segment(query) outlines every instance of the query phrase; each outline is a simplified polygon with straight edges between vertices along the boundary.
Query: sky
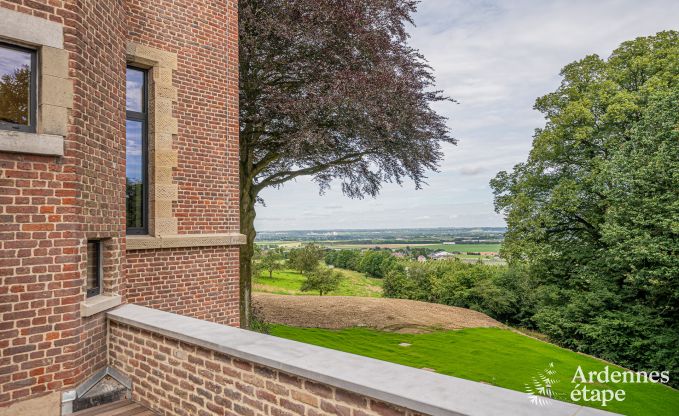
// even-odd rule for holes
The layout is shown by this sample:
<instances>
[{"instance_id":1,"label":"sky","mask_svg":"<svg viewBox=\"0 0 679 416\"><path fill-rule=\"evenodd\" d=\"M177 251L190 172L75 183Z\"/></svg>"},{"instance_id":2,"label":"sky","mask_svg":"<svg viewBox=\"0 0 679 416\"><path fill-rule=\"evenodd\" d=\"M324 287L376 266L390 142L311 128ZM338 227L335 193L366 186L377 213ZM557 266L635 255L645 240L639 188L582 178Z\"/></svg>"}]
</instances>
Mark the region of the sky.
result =
<instances>
[{"instance_id":1,"label":"sky","mask_svg":"<svg viewBox=\"0 0 679 416\"><path fill-rule=\"evenodd\" d=\"M494 212L492 191L488 183L495 174L525 160L530 149L534 131L546 122L540 113L532 109L535 99L556 89L560 82L559 71L566 64L590 54L606 57L623 41L669 29L679 30L679 0L507 1L422 0L415 16L415 27L409 26L410 44L421 51L434 69L438 88L459 102L436 105L435 109L447 117L452 134L460 142L456 145L444 145L445 157L438 172L430 172L424 189L416 190L411 182L402 186L386 184L377 198L353 200L343 196L338 185L320 196L317 186L305 178L285 184L282 188L264 190L261 195L267 205L257 207L256 228L261 231L293 230L505 226L503 218Z\"/></svg>"}]
</instances>

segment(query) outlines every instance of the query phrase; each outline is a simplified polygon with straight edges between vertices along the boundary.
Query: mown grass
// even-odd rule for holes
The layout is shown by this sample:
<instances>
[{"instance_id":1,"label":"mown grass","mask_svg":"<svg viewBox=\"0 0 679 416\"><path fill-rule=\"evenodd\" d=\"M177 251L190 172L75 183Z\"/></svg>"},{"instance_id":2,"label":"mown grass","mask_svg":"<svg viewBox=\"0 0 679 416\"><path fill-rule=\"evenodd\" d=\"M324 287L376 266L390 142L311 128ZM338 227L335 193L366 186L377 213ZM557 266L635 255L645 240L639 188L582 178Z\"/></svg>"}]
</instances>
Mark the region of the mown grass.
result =
<instances>
[{"instance_id":1,"label":"mown grass","mask_svg":"<svg viewBox=\"0 0 679 416\"><path fill-rule=\"evenodd\" d=\"M440 373L486 383L523 392L528 384L553 362L558 381L552 387L559 400L570 401L570 393L574 385L571 381L579 365L585 371L602 371L607 364L612 369L621 369L596 359L586 356L507 330L492 328L479 328L454 331L438 331L421 334L402 334L359 328L331 330L272 325L271 331L272 335L392 362L418 368L431 368ZM588 388L624 390L627 396L623 402L609 402L606 407L580 401L581 404L629 415L679 415L679 391L657 384L591 383ZM412 345L406 348L398 345L404 342Z\"/></svg>"},{"instance_id":2,"label":"mown grass","mask_svg":"<svg viewBox=\"0 0 679 416\"><path fill-rule=\"evenodd\" d=\"M278 270L273 272L273 277L269 279L269 273L265 271L260 276L255 278L253 288L255 292L259 292L292 295L318 295L318 292L302 292L300 289L305 276L296 271L287 269L285 270ZM332 296L349 296L382 297L382 280L368 277L361 273L344 269L337 269L345 278L341 281L339 289L328 294Z\"/></svg>"}]
</instances>

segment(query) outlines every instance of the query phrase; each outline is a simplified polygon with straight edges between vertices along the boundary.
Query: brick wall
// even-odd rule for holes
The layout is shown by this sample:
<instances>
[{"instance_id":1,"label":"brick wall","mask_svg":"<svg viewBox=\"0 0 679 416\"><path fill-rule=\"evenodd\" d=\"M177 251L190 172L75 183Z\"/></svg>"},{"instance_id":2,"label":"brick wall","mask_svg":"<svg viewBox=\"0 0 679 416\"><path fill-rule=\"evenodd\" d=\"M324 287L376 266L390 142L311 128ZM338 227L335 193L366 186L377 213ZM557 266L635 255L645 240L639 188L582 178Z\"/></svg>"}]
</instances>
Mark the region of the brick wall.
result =
<instances>
[{"instance_id":1,"label":"brick wall","mask_svg":"<svg viewBox=\"0 0 679 416\"><path fill-rule=\"evenodd\" d=\"M195 248L152 250L135 250L127 253L126 283L127 288L125 295L127 302L223 324L238 326L239 322L238 307L238 247L202 247Z\"/></svg>"},{"instance_id":2,"label":"brick wall","mask_svg":"<svg viewBox=\"0 0 679 416\"><path fill-rule=\"evenodd\" d=\"M64 47L69 53L69 73L74 85L74 100L65 139L65 154L63 158L0 153L0 407L15 401L76 385L106 363L105 320L102 316L80 319L80 304L85 298L86 239L106 236L108 249L104 265L107 291L116 291L121 277L123 254L120 249L123 235L124 179L124 109L117 106L124 100L125 33L122 1L107 2L107 8L97 7L97 3L53 0L0 1L0 7L6 8L60 23L64 28Z\"/></svg>"},{"instance_id":3,"label":"brick wall","mask_svg":"<svg viewBox=\"0 0 679 416\"><path fill-rule=\"evenodd\" d=\"M0 0L1 7L60 23L64 26L64 47L69 53L69 74L74 84L74 103L69 117L64 158L0 153L0 408L16 401L76 386L106 363L106 324L102 314L80 318L80 302L85 301L86 239L104 238L104 293L130 293L130 301L227 324L237 325L238 264L236 247L125 251L125 47L128 40L178 53L179 65L174 81L179 90L175 111L180 127L175 143L180 158L173 179L179 186L179 199L173 208L181 234L238 232L237 2L233 0L172 1L114 0L101 1L69 0ZM131 275L126 284L125 271Z\"/></svg>"},{"instance_id":4,"label":"brick wall","mask_svg":"<svg viewBox=\"0 0 679 416\"><path fill-rule=\"evenodd\" d=\"M239 220L238 135L238 63L237 0L208 0L204 1L186 0L127 0L125 4L128 24L128 40L178 54L178 67L173 74L173 85L178 88L178 98L173 115L178 118L179 132L173 143L179 154L173 180L179 185L179 200L173 208L180 234L237 232L240 228Z\"/></svg>"},{"instance_id":5,"label":"brick wall","mask_svg":"<svg viewBox=\"0 0 679 416\"><path fill-rule=\"evenodd\" d=\"M130 41L177 54L178 66L173 72L173 85L179 90L173 114L178 120L178 133L173 140L173 146L178 152L178 163L173 173L173 183L178 184L178 200L173 205L173 216L178 219L178 234L202 234L239 232L238 125L238 61L237 0L214 0L198 2L191 0L126 0L125 5ZM225 324L238 326L238 247L222 248L127 250L125 292L127 301Z\"/></svg>"},{"instance_id":6,"label":"brick wall","mask_svg":"<svg viewBox=\"0 0 679 416\"><path fill-rule=\"evenodd\" d=\"M346 416L414 416L411 411L352 392L231 357L227 355L112 321L110 325L110 364L131 377L133 381L133 399L164 415L199 415L203 416L233 414L248 416L262 415L281 416L303 415L312 416L331 414Z\"/></svg>"}]
</instances>

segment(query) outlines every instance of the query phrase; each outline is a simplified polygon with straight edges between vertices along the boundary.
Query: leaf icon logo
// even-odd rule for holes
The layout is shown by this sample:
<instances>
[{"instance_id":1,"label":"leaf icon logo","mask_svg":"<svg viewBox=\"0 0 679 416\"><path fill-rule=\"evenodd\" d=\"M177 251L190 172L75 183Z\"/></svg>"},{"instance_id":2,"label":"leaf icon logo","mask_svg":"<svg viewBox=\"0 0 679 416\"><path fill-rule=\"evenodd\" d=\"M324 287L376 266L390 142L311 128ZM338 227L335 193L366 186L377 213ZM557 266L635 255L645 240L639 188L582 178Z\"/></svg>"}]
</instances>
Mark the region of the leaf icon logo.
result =
<instances>
[{"instance_id":1,"label":"leaf icon logo","mask_svg":"<svg viewBox=\"0 0 679 416\"><path fill-rule=\"evenodd\" d=\"M554 367L554 363L550 362L546 369L537 372L535 376L531 377L531 382L525 384L525 390L531 403L538 406L542 407L550 405L551 403L550 399L556 398L557 394L552 389L553 385L559 382L559 380L555 378L557 373Z\"/></svg>"}]
</instances>

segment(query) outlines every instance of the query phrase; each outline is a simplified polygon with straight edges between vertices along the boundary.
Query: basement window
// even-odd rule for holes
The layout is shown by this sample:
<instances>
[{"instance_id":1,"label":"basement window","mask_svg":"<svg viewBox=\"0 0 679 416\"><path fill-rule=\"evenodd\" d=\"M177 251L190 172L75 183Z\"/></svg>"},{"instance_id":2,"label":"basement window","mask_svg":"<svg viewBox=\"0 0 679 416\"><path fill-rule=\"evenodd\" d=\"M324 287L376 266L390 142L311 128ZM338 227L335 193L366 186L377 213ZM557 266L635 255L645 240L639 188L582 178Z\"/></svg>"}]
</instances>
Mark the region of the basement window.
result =
<instances>
[{"instance_id":1,"label":"basement window","mask_svg":"<svg viewBox=\"0 0 679 416\"><path fill-rule=\"evenodd\" d=\"M0 129L27 132L36 132L36 51L18 46L0 42Z\"/></svg>"},{"instance_id":2,"label":"basement window","mask_svg":"<svg viewBox=\"0 0 679 416\"><path fill-rule=\"evenodd\" d=\"M87 279L86 283L87 297L92 297L101 294L102 262L102 248L101 240L87 240Z\"/></svg>"}]
</instances>

